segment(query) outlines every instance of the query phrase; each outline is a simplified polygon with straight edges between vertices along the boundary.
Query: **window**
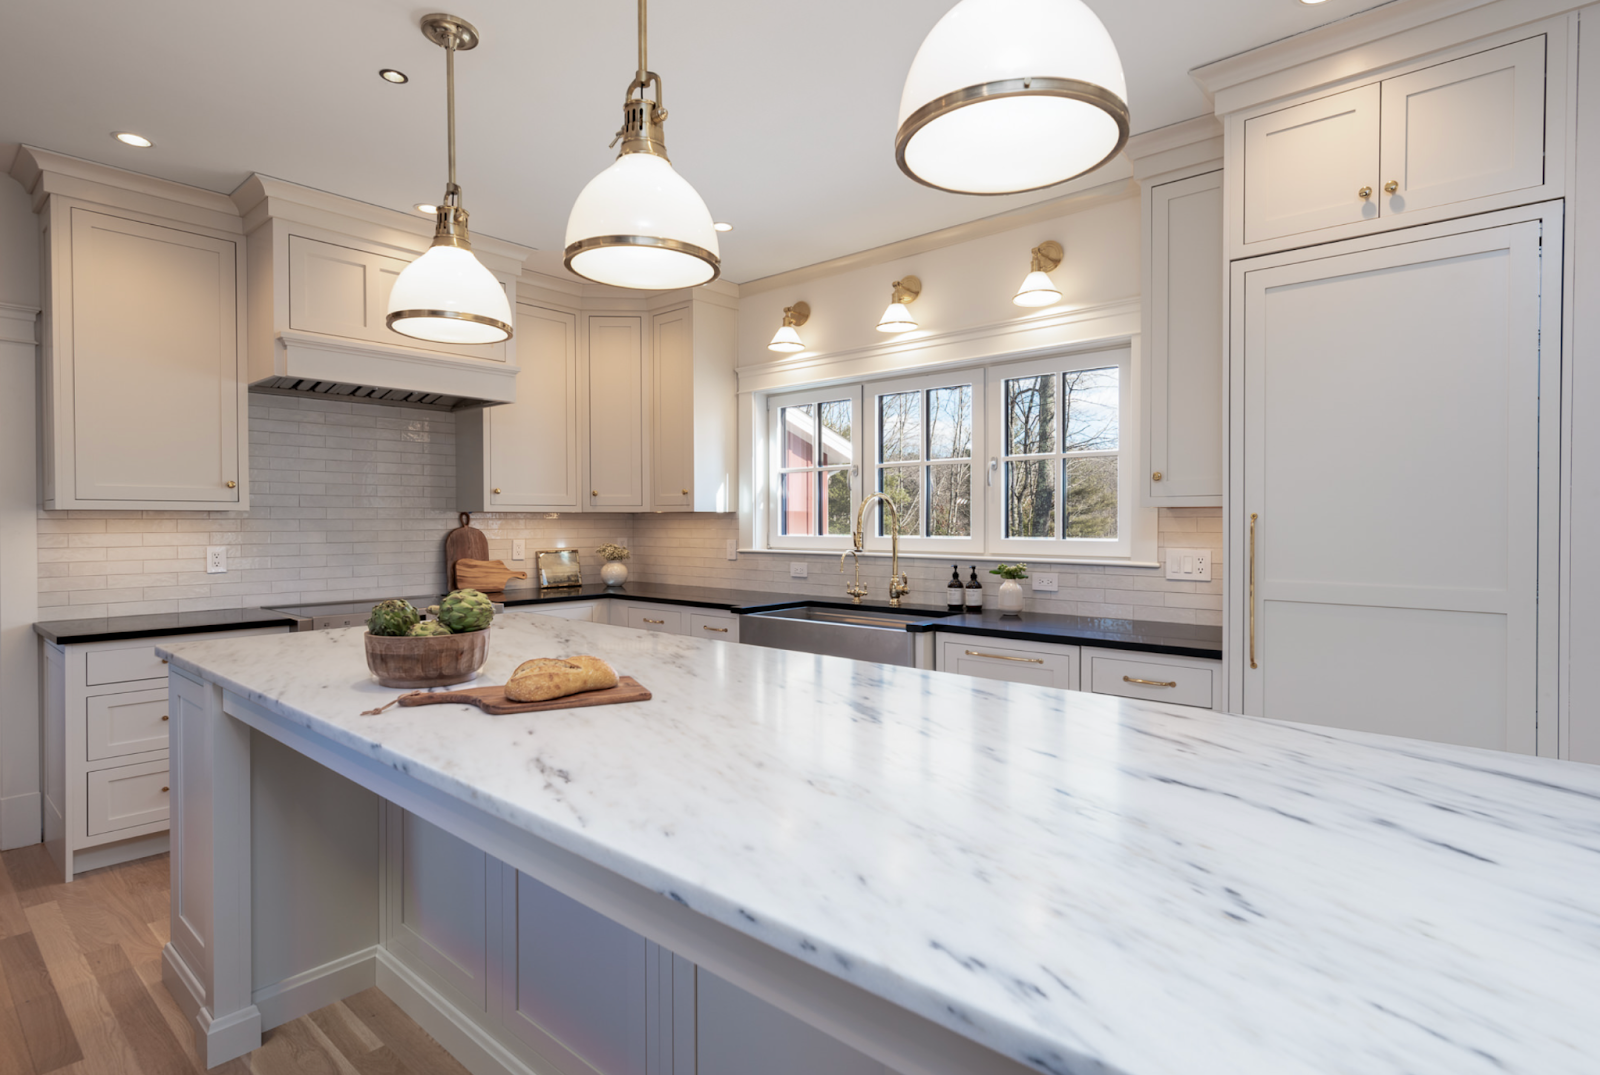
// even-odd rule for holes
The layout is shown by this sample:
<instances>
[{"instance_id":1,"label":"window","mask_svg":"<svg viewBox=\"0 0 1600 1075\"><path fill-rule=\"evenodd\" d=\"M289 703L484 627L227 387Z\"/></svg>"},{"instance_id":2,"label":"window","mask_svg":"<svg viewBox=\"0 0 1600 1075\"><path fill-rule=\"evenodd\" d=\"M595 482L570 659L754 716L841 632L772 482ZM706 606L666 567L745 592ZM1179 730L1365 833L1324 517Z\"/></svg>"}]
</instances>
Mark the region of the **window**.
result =
<instances>
[{"instance_id":1,"label":"window","mask_svg":"<svg viewBox=\"0 0 1600 1075\"><path fill-rule=\"evenodd\" d=\"M1136 507L1130 468L1121 466L1123 431L1130 413L1131 347L1122 347L769 398L772 441L769 547L845 549L862 496L881 491L896 508L902 552L1014 559L1134 558L1154 559L1154 512ZM880 503L867 539L869 548L887 549L892 512Z\"/></svg>"}]
</instances>

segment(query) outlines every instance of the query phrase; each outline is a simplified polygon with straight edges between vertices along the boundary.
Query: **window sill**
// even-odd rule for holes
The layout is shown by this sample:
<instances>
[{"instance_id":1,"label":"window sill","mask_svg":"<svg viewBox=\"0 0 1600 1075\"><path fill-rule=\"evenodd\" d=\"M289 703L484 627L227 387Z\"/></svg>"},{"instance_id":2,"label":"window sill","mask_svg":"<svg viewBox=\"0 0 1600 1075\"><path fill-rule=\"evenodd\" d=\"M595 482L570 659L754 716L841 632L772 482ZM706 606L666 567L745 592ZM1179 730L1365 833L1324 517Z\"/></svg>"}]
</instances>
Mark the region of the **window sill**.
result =
<instances>
[{"instance_id":1,"label":"window sill","mask_svg":"<svg viewBox=\"0 0 1600 1075\"><path fill-rule=\"evenodd\" d=\"M1066 557L1030 557L1023 561L1030 566L1043 565L1103 566L1160 569L1165 566L1162 562L1112 558ZM1014 556L997 556L967 552L948 552L934 553L901 551L899 559L908 560L994 562L1014 562L1022 558ZM851 550L846 546L838 549L817 548L740 548L736 551L741 555L803 556L812 555L835 557ZM858 554L865 559L890 559L892 554L890 550L867 549Z\"/></svg>"}]
</instances>

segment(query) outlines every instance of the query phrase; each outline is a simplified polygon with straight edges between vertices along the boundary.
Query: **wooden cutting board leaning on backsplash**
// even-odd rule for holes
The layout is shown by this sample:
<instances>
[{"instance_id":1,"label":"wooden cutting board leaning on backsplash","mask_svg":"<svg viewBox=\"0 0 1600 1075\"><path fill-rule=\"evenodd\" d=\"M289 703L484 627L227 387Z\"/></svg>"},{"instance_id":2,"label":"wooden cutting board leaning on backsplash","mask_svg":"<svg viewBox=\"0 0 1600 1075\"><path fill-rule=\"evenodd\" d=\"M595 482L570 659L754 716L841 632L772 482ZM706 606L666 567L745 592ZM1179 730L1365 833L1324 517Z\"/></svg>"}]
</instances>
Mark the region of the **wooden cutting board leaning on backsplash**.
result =
<instances>
[{"instance_id":1,"label":"wooden cutting board leaning on backsplash","mask_svg":"<svg viewBox=\"0 0 1600 1075\"><path fill-rule=\"evenodd\" d=\"M444 547L448 590L453 591L457 589L456 564L458 560L467 559L484 561L488 559L489 548L486 534L471 526L471 513L462 512L459 516L461 525L446 536Z\"/></svg>"}]
</instances>

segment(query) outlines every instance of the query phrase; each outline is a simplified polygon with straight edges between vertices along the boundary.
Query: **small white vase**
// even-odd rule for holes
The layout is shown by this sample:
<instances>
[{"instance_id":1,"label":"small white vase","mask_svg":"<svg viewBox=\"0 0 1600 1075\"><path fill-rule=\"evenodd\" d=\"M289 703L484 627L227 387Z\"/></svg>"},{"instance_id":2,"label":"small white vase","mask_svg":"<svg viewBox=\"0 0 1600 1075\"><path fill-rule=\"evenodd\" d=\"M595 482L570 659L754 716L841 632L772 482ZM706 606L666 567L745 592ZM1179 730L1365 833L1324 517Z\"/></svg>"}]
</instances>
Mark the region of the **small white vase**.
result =
<instances>
[{"instance_id":1,"label":"small white vase","mask_svg":"<svg viewBox=\"0 0 1600 1075\"><path fill-rule=\"evenodd\" d=\"M1018 615L1022 611L1024 599L1024 592L1019 582L1012 579L1004 579L998 588L997 609L1003 615Z\"/></svg>"},{"instance_id":2,"label":"small white vase","mask_svg":"<svg viewBox=\"0 0 1600 1075\"><path fill-rule=\"evenodd\" d=\"M624 584L629 573L628 566L623 561L608 561L601 566L601 578L608 587L618 587Z\"/></svg>"}]
</instances>

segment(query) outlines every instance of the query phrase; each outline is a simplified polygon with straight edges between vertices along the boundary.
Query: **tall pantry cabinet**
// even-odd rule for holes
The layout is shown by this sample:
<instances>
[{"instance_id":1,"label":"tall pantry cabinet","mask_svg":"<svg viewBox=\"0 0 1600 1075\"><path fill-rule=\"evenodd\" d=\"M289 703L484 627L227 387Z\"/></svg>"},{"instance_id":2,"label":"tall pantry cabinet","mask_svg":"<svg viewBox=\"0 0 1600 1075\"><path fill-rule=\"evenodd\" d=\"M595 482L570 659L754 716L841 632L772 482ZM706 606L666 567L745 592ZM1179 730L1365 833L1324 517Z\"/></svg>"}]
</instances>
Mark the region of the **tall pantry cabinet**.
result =
<instances>
[{"instance_id":1,"label":"tall pantry cabinet","mask_svg":"<svg viewBox=\"0 0 1600 1075\"><path fill-rule=\"evenodd\" d=\"M1225 240L1228 258L1228 660L1230 708L1241 713L1551 756L1563 750L1558 734L1563 266L1571 17L1519 26L1513 5L1491 5L1505 24L1489 37L1442 19L1399 53L1382 9L1318 32L1341 57L1340 78L1324 60L1274 69L1271 47L1198 70L1226 123ZM1366 73L1349 74L1353 58L1373 60Z\"/></svg>"}]
</instances>

